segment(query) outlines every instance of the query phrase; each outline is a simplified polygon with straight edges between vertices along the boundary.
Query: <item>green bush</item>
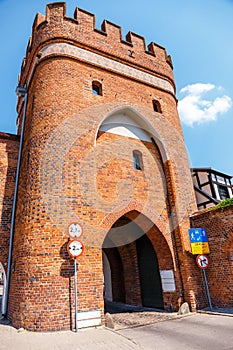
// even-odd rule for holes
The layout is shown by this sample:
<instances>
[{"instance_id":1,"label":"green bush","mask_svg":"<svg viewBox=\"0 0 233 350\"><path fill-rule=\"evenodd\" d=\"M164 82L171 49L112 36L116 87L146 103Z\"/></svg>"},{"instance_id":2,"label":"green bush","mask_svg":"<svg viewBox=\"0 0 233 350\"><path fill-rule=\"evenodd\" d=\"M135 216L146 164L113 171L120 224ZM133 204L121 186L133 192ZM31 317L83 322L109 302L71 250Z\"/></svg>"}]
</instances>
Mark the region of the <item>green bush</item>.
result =
<instances>
[{"instance_id":1,"label":"green bush","mask_svg":"<svg viewBox=\"0 0 233 350\"><path fill-rule=\"evenodd\" d=\"M233 198L229 198L227 199L222 201L212 208L215 209L213 210L221 208L223 211L224 209L225 208L233 204Z\"/></svg>"}]
</instances>

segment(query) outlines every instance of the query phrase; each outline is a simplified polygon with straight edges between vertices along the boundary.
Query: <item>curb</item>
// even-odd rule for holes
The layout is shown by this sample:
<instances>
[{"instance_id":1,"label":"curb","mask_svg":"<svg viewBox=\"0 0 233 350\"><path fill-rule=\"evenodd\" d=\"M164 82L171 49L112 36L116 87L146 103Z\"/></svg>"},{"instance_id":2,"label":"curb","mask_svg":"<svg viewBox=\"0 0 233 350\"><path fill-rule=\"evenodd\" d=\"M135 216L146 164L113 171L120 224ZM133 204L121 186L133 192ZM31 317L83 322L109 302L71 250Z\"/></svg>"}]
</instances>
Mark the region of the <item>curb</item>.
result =
<instances>
[{"instance_id":1,"label":"curb","mask_svg":"<svg viewBox=\"0 0 233 350\"><path fill-rule=\"evenodd\" d=\"M216 311L204 310L198 310L197 313L206 314L215 315L224 316L233 317L233 314L221 312Z\"/></svg>"}]
</instances>

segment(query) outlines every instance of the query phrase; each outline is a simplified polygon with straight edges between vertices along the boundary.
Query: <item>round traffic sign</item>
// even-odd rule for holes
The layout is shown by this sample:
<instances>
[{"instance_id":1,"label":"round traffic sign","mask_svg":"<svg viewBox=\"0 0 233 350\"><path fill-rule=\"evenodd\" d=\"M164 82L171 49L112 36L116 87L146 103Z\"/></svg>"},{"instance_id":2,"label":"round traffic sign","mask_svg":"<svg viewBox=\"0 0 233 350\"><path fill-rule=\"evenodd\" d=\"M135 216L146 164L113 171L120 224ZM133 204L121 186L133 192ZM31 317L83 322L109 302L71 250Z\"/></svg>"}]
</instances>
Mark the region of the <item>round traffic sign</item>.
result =
<instances>
[{"instance_id":1,"label":"round traffic sign","mask_svg":"<svg viewBox=\"0 0 233 350\"><path fill-rule=\"evenodd\" d=\"M200 268L204 269L208 267L209 263L209 258L205 255L201 254L197 256L196 259L197 264L199 267Z\"/></svg>"},{"instance_id":2,"label":"round traffic sign","mask_svg":"<svg viewBox=\"0 0 233 350\"><path fill-rule=\"evenodd\" d=\"M83 231L82 226L78 223L71 223L68 228L69 234L72 238L76 238L80 236L81 236L81 235Z\"/></svg>"},{"instance_id":3,"label":"round traffic sign","mask_svg":"<svg viewBox=\"0 0 233 350\"><path fill-rule=\"evenodd\" d=\"M75 239L70 241L69 241L67 245L67 250L70 256L74 258L78 257L79 256L83 253L84 249L84 248L83 244L79 241Z\"/></svg>"}]
</instances>

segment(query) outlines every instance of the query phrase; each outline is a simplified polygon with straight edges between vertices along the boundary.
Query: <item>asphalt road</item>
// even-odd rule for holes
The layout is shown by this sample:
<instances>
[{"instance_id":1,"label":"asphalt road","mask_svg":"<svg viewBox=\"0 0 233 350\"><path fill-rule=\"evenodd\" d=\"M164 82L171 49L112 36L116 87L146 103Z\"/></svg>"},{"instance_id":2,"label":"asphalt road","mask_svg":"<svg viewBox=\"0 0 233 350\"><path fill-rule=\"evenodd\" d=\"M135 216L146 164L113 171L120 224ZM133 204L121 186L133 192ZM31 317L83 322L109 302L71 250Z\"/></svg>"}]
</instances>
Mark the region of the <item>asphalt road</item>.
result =
<instances>
[{"instance_id":1,"label":"asphalt road","mask_svg":"<svg viewBox=\"0 0 233 350\"><path fill-rule=\"evenodd\" d=\"M0 350L98 350L181 350L233 350L233 317L219 315L197 314L189 314L191 315L144 326L114 331L104 328L80 330L76 333L72 332L37 333L29 332L19 332L11 326L4 324L0 324Z\"/></svg>"},{"instance_id":2,"label":"asphalt road","mask_svg":"<svg viewBox=\"0 0 233 350\"><path fill-rule=\"evenodd\" d=\"M233 317L229 317L220 315L194 314L193 315L181 318L158 323L148 326L137 328L133 328L119 331L120 334L132 340L143 349L152 350L197 350L233 350Z\"/></svg>"}]
</instances>

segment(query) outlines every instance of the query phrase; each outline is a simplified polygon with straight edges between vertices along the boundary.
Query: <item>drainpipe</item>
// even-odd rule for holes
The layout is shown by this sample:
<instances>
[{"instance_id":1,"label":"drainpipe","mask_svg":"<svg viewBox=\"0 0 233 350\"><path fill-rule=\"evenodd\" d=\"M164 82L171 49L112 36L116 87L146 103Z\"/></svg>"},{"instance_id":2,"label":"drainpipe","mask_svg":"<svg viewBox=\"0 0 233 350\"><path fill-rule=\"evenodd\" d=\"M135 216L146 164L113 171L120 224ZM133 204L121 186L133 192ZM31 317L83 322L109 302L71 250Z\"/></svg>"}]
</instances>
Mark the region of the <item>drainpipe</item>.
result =
<instances>
[{"instance_id":1,"label":"drainpipe","mask_svg":"<svg viewBox=\"0 0 233 350\"><path fill-rule=\"evenodd\" d=\"M19 85L16 89L16 93L18 97L22 97L24 102L23 115L21 129L20 142L18 156L18 161L17 165L15 185L13 202L12 211L11 221L10 234L9 251L8 256L7 277L6 282L6 286L4 299L3 310L3 316L6 317L7 315L8 303L9 295L10 277L11 273L12 257L13 246L14 234L15 222L16 208L18 189L19 177L20 173L20 169L22 154L23 142L24 132L24 128L26 115L27 103L28 100L27 87L25 83L24 87L19 87Z\"/></svg>"}]
</instances>

